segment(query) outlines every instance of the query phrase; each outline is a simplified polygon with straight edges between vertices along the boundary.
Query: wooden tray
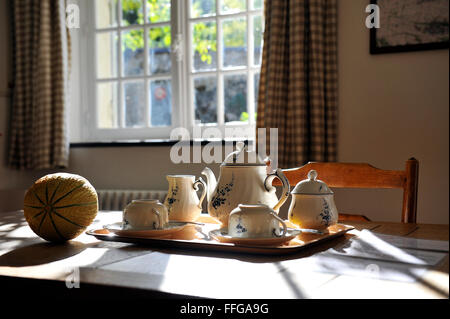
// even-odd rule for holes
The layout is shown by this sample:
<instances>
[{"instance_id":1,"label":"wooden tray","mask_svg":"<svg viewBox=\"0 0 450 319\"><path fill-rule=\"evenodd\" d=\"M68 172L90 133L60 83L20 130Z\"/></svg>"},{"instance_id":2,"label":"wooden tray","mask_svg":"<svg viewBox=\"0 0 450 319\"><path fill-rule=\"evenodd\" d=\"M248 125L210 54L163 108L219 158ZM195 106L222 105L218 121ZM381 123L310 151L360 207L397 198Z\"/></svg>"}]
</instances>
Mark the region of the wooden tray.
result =
<instances>
[{"instance_id":1,"label":"wooden tray","mask_svg":"<svg viewBox=\"0 0 450 319\"><path fill-rule=\"evenodd\" d=\"M334 225L329 228L329 233L325 234L303 233L297 236L289 242L279 246L253 246L240 244L224 243L217 241L209 236L209 231L220 228L220 225L209 217L200 218L199 222L207 222L203 225L189 225L182 230L171 235L157 238L153 237L141 237L121 236L111 233L105 229L95 229L89 230L85 233L91 235L100 240L130 243L143 245L151 247L167 248L188 249L241 253L259 254L278 255L294 253L304 249L312 245L338 237L343 235L350 230L354 229L354 227L341 224Z\"/></svg>"}]
</instances>

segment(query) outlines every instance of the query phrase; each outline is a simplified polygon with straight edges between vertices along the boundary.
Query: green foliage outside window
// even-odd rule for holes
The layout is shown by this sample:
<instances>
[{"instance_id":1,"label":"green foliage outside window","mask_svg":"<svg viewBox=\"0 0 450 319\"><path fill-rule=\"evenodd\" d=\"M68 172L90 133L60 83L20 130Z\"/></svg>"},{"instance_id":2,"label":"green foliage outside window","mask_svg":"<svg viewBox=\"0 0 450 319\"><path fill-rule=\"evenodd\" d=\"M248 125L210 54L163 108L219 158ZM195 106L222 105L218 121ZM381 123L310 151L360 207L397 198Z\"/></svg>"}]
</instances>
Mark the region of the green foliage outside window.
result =
<instances>
[{"instance_id":1,"label":"green foliage outside window","mask_svg":"<svg viewBox=\"0 0 450 319\"><path fill-rule=\"evenodd\" d=\"M212 60L211 52L217 52L217 27L216 22L198 22L193 24L193 50L199 54L201 61L211 64ZM238 19L225 20L222 31L223 32L224 46L229 48L233 47L237 48L246 46L246 21ZM142 25L144 22L144 15L141 0L122 0L122 19L124 25ZM170 21L170 0L147 0L147 16L150 23ZM170 48L171 40L170 26L149 28L149 48ZM138 29L125 32L122 37L122 51L128 49L134 51L139 50L144 48L144 29ZM193 16L202 16L209 13L203 10L202 1L193 1L192 6ZM224 8L233 8L246 9L241 7L242 1L236 0L224 0ZM242 112L240 121L248 121L248 113ZM261 34L257 32L255 36L256 43L260 43L261 38ZM215 13L215 5L214 7L210 13ZM207 0L203 5L209 5ZM255 0L256 3L260 0Z\"/></svg>"},{"instance_id":2,"label":"green foliage outside window","mask_svg":"<svg viewBox=\"0 0 450 319\"><path fill-rule=\"evenodd\" d=\"M193 43L194 51L198 52L203 62L212 63L212 58L210 52L217 52L217 39L216 37L217 27L215 23L203 22L193 24ZM227 47L245 47L246 22L238 20L230 20L229 23L224 24L223 32L224 44ZM144 23L144 16L141 0L122 0L122 16L125 25L138 25ZM148 14L149 22L153 23L170 20L170 0L147 0ZM170 27L166 26L159 28L151 28L149 31L149 48L162 48L170 46L171 40ZM123 50L128 49L135 51L144 47L144 34L142 29L138 30L131 30L124 35L123 40ZM193 2L193 6L192 10L199 16L203 15L204 13L200 2ZM239 7L240 1L236 0L227 0L226 3L228 7Z\"/></svg>"}]
</instances>

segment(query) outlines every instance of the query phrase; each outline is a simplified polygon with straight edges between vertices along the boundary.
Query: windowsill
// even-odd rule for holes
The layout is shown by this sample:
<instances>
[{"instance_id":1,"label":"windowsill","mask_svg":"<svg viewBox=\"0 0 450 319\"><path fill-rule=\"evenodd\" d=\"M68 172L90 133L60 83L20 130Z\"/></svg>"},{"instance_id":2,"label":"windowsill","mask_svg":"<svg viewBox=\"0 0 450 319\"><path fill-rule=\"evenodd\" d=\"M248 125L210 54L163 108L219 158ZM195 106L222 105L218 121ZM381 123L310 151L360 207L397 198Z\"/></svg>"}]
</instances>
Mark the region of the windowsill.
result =
<instances>
[{"instance_id":1,"label":"windowsill","mask_svg":"<svg viewBox=\"0 0 450 319\"><path fill-rule=\"evenodd\" d=\"M70 143L70 148L81 148L114 147L151 147L172 146L178 143L193 145L194 142L199 143L203 146L209 144L209 143L225 145L225 143L236 142L241 140L222 139L208 140L188 140L184 141L174 140L167 140L160 139L156 140L127 140L119 141L97 142L78 142ZM253 140L246 140L243 142L247 145L253 143Z\"/></svg>"}]
</instances>

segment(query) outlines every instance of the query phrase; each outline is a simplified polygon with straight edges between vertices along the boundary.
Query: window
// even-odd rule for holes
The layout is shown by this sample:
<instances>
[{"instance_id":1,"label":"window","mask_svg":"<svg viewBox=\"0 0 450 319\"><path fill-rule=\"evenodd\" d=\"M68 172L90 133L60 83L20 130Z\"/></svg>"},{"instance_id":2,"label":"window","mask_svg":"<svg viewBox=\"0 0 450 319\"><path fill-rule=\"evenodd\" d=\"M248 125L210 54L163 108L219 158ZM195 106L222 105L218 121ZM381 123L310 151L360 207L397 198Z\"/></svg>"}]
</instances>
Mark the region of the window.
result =
<instances>
[{"instance_id":1,"label":"window","mask_svg":"<svg viewBox=\"0 0 450 319\"><path fill-rule=\"evenodd\" d=\"M255 124L257 92L262 49L262 0L97 0L93 1L80 1L81 11L89 12L81 41L81 83L86 93L82 118L82 140L156 139L169 138L172 129L181 126L191 130L195 128L220 127L223 132L226 127L252 127L252 133Z\"/></svg>"}]
</instances>

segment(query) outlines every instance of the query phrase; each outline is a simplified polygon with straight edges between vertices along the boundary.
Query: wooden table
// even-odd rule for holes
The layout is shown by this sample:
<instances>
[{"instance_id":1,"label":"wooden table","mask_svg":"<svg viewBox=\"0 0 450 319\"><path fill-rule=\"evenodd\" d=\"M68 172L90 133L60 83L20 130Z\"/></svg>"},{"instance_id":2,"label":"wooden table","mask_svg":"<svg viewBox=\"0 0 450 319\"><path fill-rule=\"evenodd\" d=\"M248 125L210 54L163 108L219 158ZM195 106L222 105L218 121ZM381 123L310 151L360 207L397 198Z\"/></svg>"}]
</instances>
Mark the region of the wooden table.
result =
<instances>
[{"instance_id":1,"label":"wooden table","mask_svg":"<svg viewBox=\"0 0 450 319\"><path fill-rule=\"evenodd\" d=\"M346 235L294 254L282 256L263 256L187 250L158 249L123 243L105 242L84 234L66 244L51 244L37 237L26 224L23 212L0 213L0 286L5 284L11 287L40 285L65 294L80 292L85 296L103 293L117 294L126 291L145 296L177 297L182 296L216 298L449 298L448 252L436 266L427 268L417 275L405 271L406 280L401 281L381 279L371 276L356 276L331 270L323 271L326 264L318 268L310 263L319 252L346 245L352 235ZM361 223L348 223L356 227L353 235L366 228L376 233L416 238L448 241L448 226L375 222ZM109 222L120 220L120 212L100 212L91 228L98 228ZM66 289L66 278L79 278L80 289ZM361 260L371 265L371 261Z\"/></svg>"}]
</instances>

